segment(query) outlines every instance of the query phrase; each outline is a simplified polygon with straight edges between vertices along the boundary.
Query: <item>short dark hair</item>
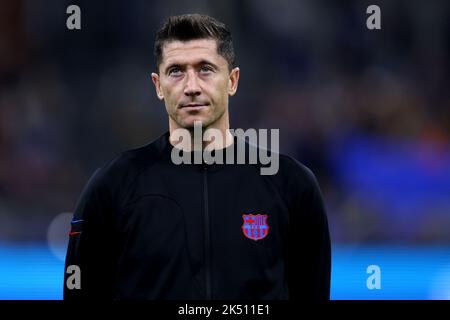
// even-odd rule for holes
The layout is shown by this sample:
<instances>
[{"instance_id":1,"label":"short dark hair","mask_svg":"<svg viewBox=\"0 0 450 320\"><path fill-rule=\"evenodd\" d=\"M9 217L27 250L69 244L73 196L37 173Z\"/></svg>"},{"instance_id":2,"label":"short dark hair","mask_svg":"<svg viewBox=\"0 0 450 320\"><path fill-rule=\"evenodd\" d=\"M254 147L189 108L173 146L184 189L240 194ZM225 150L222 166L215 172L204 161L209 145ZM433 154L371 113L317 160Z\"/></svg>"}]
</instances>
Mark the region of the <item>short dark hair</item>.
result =
<instances>
[{"instance_id":1,"label":"short dark hair","mask_svg":"<svg viewBox=\"0 0 450 320\"><path fill-rule=\"evenodd\" d=\"M198 39L212 39L216 40L217 46L217 52L227 60L230 71L235 65L235 57L231 33L228 27L223 23L207 15L195 14L184 14L186 15L171 16L167 19L161 29L156 34L154 49L155 60L157 72L162 61L163 47L165 43L173 40L184 41L188 41Z\"/></svg>"}]
</instances>

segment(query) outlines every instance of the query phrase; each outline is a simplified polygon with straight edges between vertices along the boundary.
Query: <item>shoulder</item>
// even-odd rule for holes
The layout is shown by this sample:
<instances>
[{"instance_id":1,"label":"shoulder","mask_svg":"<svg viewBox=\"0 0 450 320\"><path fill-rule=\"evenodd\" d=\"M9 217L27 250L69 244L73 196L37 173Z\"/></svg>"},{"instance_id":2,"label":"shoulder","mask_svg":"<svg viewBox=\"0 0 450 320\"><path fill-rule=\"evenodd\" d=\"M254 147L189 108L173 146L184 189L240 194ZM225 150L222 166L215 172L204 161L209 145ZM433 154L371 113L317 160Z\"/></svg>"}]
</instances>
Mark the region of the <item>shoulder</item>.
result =
<instances>
[{"instance_id":1,"label":"shoulder","mask_svg":"<svg viewBox=\"0 0 450 320\"><path fill-rule=\"evenodd\" d=\"M280 185L289 190L295 189L295 190L299 191L308 189L317 185L317 180L314 173L305 165L299 161L292 157L286 154L278 153L277 155L279 160L278 171L273 177Z\"/></svg>"},{"instance_id":2,"label":"shoulder","mask_svg":"<svg viewBox=\"0 0 450 320\"><path fill-rule=\"evenodd\" d=\"M318 183L315 175L310 168L294 158L286 154L278 152L278 148L274 149L266 148L268 147L263 148L257 145L244 142L246 145L246 149L250 154L259 155L258 164L254 167L259 170L259 174L276 184L283 194L290 193L295 190L297 194L306 190L317 187ZM264 171L267 173L263 173L264 168L270 168L270 170ZM261 158L261 154L263 154L264 161ZM243 139L237 141L242 143Z\"/></svg>"},{"instance_id":3,"label":"shoulder","mask_svg":"<svg viewBox=\"0 0 450 320\"><path fill-rule=\"evenodd\" d=\"M296 207L300 203L304 203L304 201L310 201L313 199L321 199L321 191L315 174L304 164L292 157L284 154L278 154L279 158L279 169L277 173L269 178L271 180L277 185L277 188L282 196L291 208Z\"/></svg>"},{"instance_id":4,"label":"shoulder","mask_svg":"<svg viewBox=\"0 0 450 320\"><path fill-rule=\"evenodd\" d=\"M120 153L100 167L95 170L90 179L88 184L90 188L105 190L114 193L114 191L120 187L125 185L136 177L141 172L158 161L162 157L162 152L159 146L159 139L145 145L132 149L124 151Z\"/></svg>"},{"instance_id":5,"label":"shoulder","mask_svg":"<svg viewBox=\"0 0 450 320\"><path fill-rule=\"evenodd\" d=\"M284 179L289 179L295 181L299 183L311 184L316 182L316 178L312 170L302 163L294 158L290 156L283 154L279 154L280 164L280 173Z\"/></svg>"}]
</instances>

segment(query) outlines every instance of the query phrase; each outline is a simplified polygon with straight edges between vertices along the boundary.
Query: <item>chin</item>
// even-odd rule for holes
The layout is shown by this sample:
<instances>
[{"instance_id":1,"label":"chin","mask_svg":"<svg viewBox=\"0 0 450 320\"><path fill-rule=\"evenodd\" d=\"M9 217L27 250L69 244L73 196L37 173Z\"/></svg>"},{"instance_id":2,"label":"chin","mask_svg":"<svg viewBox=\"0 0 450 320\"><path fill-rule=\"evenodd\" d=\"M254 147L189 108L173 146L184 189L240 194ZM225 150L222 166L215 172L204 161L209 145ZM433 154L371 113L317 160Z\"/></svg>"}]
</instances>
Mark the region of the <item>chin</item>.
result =
<instances>
[{"instance_id":1,"label":"chin","mask_svg":"<svg viewBox=\"0 0 450 320\"><path fill-rule=\"evenodd\" d=\"M181 126L187 129L188 129L194 128L194 124L197 120L198 121L202 122L202 127L205 127L207 126L212 122L208 119L200 118L193 118L195 119L183 120L180 122Z\"/></svg>"}]
</instances>

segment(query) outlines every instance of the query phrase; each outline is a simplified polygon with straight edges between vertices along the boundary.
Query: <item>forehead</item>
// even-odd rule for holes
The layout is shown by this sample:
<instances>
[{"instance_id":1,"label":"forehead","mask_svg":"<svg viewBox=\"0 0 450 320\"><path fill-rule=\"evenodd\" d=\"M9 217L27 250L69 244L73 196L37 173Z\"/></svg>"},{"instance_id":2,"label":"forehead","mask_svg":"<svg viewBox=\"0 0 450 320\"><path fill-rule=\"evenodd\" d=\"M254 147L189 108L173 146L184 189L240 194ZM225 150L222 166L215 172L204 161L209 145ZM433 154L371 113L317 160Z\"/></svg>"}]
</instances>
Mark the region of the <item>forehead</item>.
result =
<instances>
[{"instance_id":1,"label":"forehead","mask_svg":"<svg viewBox=\"0 0 450 320\"><path fill-rule=\"evenodd\" d=\"M185 41L185 42L176 40L165 43L162 50L163 56L162 65L167 65L175 63L180 64L188 64L203 60L209 60L218 64L228 63L217 51L217 42L213 39L197 39L195 40Z\"/></svg>"}]
</instances>

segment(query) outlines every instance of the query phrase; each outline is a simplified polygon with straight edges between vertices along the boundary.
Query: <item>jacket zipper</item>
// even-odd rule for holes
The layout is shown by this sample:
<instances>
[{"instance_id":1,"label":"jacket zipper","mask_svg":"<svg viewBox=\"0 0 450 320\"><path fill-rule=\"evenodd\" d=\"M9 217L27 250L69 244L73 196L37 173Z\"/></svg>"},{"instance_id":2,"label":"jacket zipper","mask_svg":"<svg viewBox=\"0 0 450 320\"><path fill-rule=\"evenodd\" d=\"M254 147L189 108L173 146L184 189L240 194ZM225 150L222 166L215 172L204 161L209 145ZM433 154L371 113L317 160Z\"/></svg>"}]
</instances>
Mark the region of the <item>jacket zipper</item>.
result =
<instances>
[{"instance_id":1,"label":"jacket zipper","mask_svg":"<svg viewBox=\"0 0 450 320\"><path fill-rule=\"evenodd\" d=\"M209 220L208 199L208 195L207 172L207 166L205 165L203 169L204 193L204 212L205 234L205 260L206 282L206 299L209 300L211 299L211 276L210 253L210 225Z\"/></svg>"}]
</instances>

